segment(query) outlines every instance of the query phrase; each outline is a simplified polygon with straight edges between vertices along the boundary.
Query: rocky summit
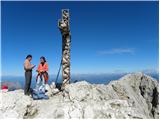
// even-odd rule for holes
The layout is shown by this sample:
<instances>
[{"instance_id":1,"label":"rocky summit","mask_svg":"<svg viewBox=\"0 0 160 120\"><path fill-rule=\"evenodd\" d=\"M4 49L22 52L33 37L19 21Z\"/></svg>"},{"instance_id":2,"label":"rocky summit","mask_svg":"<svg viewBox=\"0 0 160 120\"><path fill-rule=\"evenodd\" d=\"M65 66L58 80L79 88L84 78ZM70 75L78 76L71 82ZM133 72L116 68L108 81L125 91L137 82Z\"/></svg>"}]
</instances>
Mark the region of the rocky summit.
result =
<instances>
[{"instance_id":1,"label":"rocky summit","mask_svg":"<svg viewBox=\"0 0 160 120\"><path fill-rule=\"evenodd\" d=\"M1 118L63 118L106 118L143 118L141 119L148 118L159 118L159 85L158 81L148 76L141 73L136 73L132 74L128 74L121 78L122 79L111 81L108 85L102 84L91 84L85 81L78 82L70 84L66 86L64 91L56 94L52 91L53 87L49 87L47 95L49 95L49 100L34 100L30 97L23 94L23 90L18 90L7 92L1 92L1 99L0 114Z\"/></svg>"}]
</instances>

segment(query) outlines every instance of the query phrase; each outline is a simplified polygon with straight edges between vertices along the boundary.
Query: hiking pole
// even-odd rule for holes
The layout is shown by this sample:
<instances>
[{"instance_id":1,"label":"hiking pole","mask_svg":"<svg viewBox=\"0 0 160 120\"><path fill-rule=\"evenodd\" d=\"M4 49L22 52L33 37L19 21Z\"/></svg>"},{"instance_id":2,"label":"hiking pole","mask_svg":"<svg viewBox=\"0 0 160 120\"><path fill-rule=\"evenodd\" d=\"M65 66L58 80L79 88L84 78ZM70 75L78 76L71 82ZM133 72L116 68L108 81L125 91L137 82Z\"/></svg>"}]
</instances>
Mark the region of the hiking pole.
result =
<instances>
[{"instance_id":1,"label":"hiking pole","mask_svg":"<svg viewBox=\"0 0 160 120\"><path fill-rule=\"evenodd\" d=\"M62 64L62 60L61 60L58 72L56 77L55 84L57 84L58 79L61 68Z\"/></svg>"}]
</instances>

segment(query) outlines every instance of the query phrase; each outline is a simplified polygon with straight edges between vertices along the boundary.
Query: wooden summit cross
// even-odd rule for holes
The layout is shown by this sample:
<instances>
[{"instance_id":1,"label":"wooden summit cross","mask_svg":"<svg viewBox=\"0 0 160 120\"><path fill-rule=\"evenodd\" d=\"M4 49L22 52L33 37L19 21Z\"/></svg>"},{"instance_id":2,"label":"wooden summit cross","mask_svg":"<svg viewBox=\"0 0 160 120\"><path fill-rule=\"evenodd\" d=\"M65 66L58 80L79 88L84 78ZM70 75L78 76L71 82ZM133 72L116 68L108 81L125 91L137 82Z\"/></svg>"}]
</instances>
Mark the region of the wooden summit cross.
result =
<instances>
[{"instance_id":1,"label":"wooden summit cross","mask_svg":"<svg viewBox=\"0 0 160 120\"><path fill-rule=\"evenodd\" d=\"M62 36L62 76L63 82L62 80L62 85L61 89L63 90L65 86L65 85L70 83L70 45L71 41L70 26L70 21L69 10L67 9L62 9L62 20L61 18L58 22L58 26L61 32Z\"/></svg>"}]
</instances>

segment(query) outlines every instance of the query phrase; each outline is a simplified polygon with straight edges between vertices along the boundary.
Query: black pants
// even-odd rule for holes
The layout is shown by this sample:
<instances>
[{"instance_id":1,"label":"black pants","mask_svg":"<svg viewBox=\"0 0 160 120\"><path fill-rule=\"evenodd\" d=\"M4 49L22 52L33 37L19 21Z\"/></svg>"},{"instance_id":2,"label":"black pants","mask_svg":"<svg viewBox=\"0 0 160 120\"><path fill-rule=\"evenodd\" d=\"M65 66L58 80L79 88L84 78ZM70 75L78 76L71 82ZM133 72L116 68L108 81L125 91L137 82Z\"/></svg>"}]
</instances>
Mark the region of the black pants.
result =
<instances>
[{"instance_id":1,"label":"black pants","mask_svg":"<svg viewBox=\"0 0 160 120\"><path fill-rule=\"evenodd\" d=\"M25 95L29 95L30 93L30 88L32 76L32 71L25 71L25 84L24 93Z\"/></svg>"}]
</instances>

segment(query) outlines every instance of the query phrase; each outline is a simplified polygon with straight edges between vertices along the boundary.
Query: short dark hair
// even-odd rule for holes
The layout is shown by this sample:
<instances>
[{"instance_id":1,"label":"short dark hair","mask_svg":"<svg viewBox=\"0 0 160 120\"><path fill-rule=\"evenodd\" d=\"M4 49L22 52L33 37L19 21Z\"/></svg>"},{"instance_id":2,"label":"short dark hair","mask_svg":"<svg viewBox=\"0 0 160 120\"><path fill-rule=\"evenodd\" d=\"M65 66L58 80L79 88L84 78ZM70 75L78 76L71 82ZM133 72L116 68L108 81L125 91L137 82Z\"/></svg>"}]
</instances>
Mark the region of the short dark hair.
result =
<instances>
[{"instance_id":1,"label":"short dark hair","mask_svg":"<svg viewBox=\"0 0 160 120\"><path fill-rule=\"evenodd\" d=\"M46 62L46 60L44 56L42 56L39 58L44 60L44 62Z\"/></svg>"},{"instance_id":2,"label":"short dark hair","mask_svg":"<svg viewBox=\"0 0 160 120\"><path fill-rule=\"evenodd\" d=\"M32 58L32 55L28 54L30 55L27 55L26 59L31 58Z\"/></svg>"}]
</instances>

